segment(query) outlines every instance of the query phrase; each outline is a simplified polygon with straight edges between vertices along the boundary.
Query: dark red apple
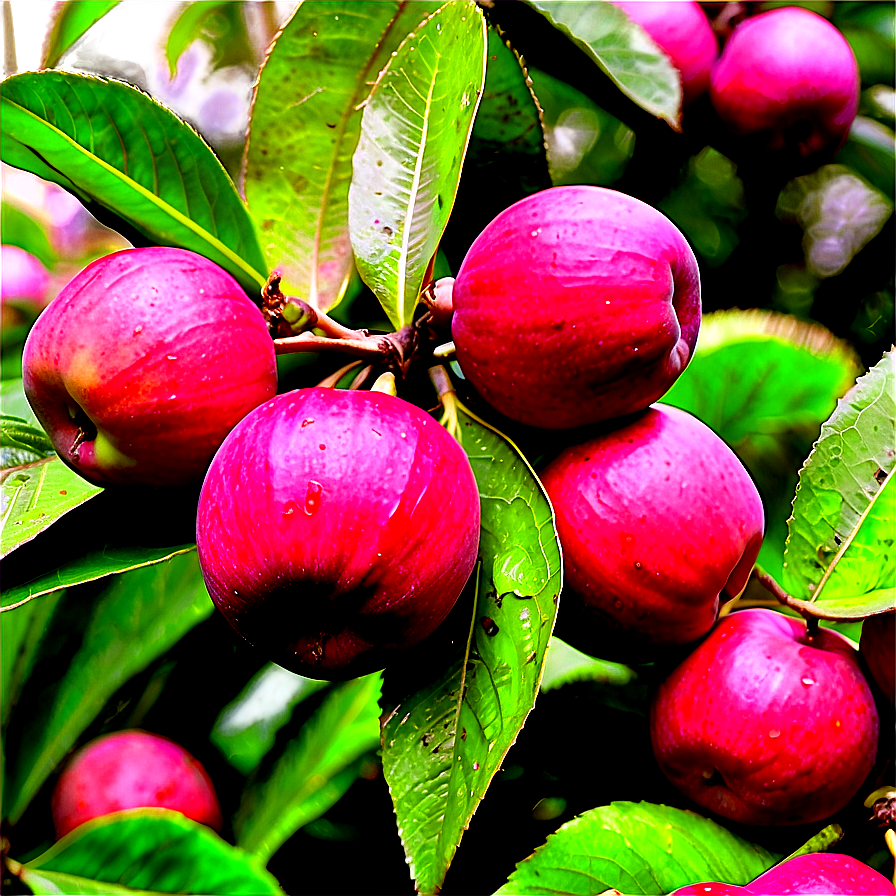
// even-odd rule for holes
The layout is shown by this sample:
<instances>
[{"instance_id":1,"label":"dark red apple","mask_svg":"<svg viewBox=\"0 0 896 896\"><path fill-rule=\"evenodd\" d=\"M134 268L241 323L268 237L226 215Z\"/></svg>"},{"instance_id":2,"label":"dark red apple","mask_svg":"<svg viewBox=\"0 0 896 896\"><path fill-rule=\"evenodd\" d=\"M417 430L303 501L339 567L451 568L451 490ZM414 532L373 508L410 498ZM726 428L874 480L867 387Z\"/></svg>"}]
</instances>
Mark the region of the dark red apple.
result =
<instances>
[{"instance_id":1,"label":"dark red apple","mask_svg":"<svg viewBox=\"0 0 896 896\"><path fill-rule=\"evenodd\" d=\"M430 635L452 609L476 562L481 504L468 458L456 440L422 409L384 393L311 388L280 395L248 415L227 438L211 464L200 495L197 529L199 559L211 598L236 630L276 663L310 677L328 679L347 678L382 668L391 658Z\"/></svg>"},{"instance_id":2,"label":"dark red apple","mask_svg":"<svg viewBox=\"0 0 896 896\"><path fill-rule=\"evenodd\" d=\"M847 40L834 25L815 13L799 7L785 7L769 11L745 20L735 28L712 72L710 90L711 100L720 117L737 136L753 138L744 145L745 149L792 153L808 169L834 153L845 140L858 108L860 79L857 63Z\"/></svg>"},{"instance_id":3,"label":"dark red apple","mask_svg":"<svg viewBox=\"0 0 896 896\"><path fill-rule=\"evenodd\" d=\"M896 677L896 631L896 612L890 612L869 617L864 620L860 640L860 651L874 680L891 702L894 702L894 677Z\"/></svg>"},{"instance_id":4,"label":"dark red apple","mask_svg":"<svg viewBox=\"0 0 896 896\"><path fill-rule=\"evenodd\" d=\"M609 189L590 186L562 186L531 195L504 210L478 236L467 253L454 283L452 333L462 371L487 402L514 421L551 429L571 428L638 412L663 395L690 361L700 323L699 273L693 252L679 230L661 213L637 199Z\"/></svg>"},{"instance_id":5,"label":"dark red apple","mask_svg":"<svg viewBox=\"0 0 896 896\"><path fill-rule=\"evenodd\" d=\"M707 633L716 620L720 602L737 596L746 583L762 543L764 522L762 502L751 477L731 449L702 422L682 410L657 404L626 425L564 450L540 475L553 505L564 558L564 590L558 632L580 649L598 656L632 659L650 652L644 647L686 644Z\"/></svg>"},{"instance_id":6,"label":"dark red apple","mask_svg":"<svg viewBox=\"0 0 896 896\"><path fill-rule=\"evenodd\" d=\"M200 480L212 456L228 432L248 412L275 394L277 383L274 349L261 312L229 274L204 257L181 249L154 247L121 251L95 261L74 277L39 317L26 340L23 358L24 388L30 404L61 458L85 479L97 484L180 485Z\"/></svg>"},{"instance_id":7,"label":"dark red apple","mask_svg":"<svg viewBox=\"0 0 896 896\"><path fill-rule=\"evenodd\" d=\"M718 55L718 44L710 22L697 0L614 0L615 4L623 9L631 19L643 28L654 41L670 58L673 64L680 72L683 94L683 105L687 105L708 89L711 69Z\"/></svg>"},{"instance_id":8,"label":"dark red apple","mask_svg":"<svg viewBox=\"0 0 896 896\"><path fill-rule=\"evenodd\" d=\"M858 791L874 764L880 724L872 693L859 667L857 653L845 638L825 628L810 637L804 622L766 609L747 609L724 617L700 646L661 684L651 707L651 736L654 753L661 770L679 790L703 807L738 822L759 825L785 825L819 821L842 809Z\"/></svg>"},{"instance_id":9,"label":"dark red apple","mask_svg":"<svg viewBox=\"0 0 896 896\"><path fill-rule=\"evenodd\" d=\"M222 827L222 816L213 785L202 765L182 747L164 737L136 729L112 733L93 740L76 753L60 776L52 794L51 811L58 839L86 821L125 809L152 807L172 809L217 831Z\"/></svg>"}]
</instances>

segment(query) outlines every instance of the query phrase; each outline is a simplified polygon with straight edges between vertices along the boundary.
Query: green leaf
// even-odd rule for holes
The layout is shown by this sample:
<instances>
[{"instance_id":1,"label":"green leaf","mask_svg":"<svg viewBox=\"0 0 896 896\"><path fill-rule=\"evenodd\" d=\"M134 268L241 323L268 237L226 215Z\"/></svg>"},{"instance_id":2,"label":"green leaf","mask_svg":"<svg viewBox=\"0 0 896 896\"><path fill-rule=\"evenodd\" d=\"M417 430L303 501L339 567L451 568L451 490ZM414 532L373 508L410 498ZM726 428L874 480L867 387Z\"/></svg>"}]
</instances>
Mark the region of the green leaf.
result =
<instances>
[{"instance_id":1,"label":"green leaf","mask_svg":"<svg viewBox=\"0 0 896 896\"><path fill-rule=\"evenodd\" d=\"M541 685L542 691L548 691L570 683L586 681L619 686L629 684L637 679L637 673L627 666L589 656L574 648L556 636L551 639L547 653Z\"/></svg>"},{"instance_id":2,"label":"green leaf","mask_svg":"<svg viewBox=\"0 0 896 896\"><path fill-rule=\"evenodd\" d=\"M597 894L609 889L616 889L627 894L664 894L691 883L715 881L744 885L772 866L777 858L760 846L741 839L718 824L689 811L648 803L615 802L587 812L565 824L528 858L519 863L506 884L498 890L496 896L516 894Z\"/></svg>"},{"instance_id":3,"label":"green leaf","mask_svg":"<svg viewBox=\"0 0 896 896\"><path fill-rule=\"evenodd\" d=\"M397 329L410 323L428 267L436 252L453 206L470 133L484 85L487 38L484 18L473 0L450 0L406 37L378 79L363 111L360 137L352 161L353 173L349 194L349 220L351 243L359 273L378 299Z\"/></svg>"},{"instance_id":4,"label":"green leaf","mask_svg":"<svg viewBox=\"0 0 896 896\"><path fill-rule=\"evenodd\" d=\"M0 471L29 464L55 454L52 444L44 431L34 427L23 419L12 415L2 414L0 418Z\"/></svg>"},{"instance_id":5,"label":"green leaf","mask_svg":"<svg viewBox=\"0 0 896 896\"><path fill-rule=\"evenodd\" d=\"M644 31L621 10L611 3L582 3L577 0L527 0L528 4L541 12L545 19L585 52L627 97L649 113L667 122L675 131L680 131L682 93L680 75L669 58Z\"/></svg>"},{"instance_id":6,"label":"green leaf","mask_svg":"<svg viewBox=\"0 0 896 896\"><path fill-rule=\"evenodd\" d=\"M42 222L30 214L13 204L4 201L0 206L0 228L4 245L16 245L39 259L49 269L58 262L58 256L50 241Z\"/></svg>"},{"instance_id":7,"label":"green leaf","mask_svg":"<svg viewBox=\"0 0 896 896\"><path fill-rule=\"evenodd\" d=\"M276 734L288 721L295 707L309 697L328 686L328 682L304 677L272 663L267 663L252 679L238 696L224 708L215 723L210 738L232 766L247 775L256 768L261 760L274 745Z\"/></svg>"},{"instance_id":8,"label":"green leaf","mask_svg":"<svg viewBox=\"0 0 896 896\"><path fill-rule=\"evenodd\" d=\"M6 557L10 552L36 537L64 515L102 492L101 488L87 482L65 465L56 455L20 466L4 469L0 475L0 513L2 517L2 535L0 539L0 556Z\"/></svg>"},{"instance_id":9,"label":"green leaf","mask_svg":"<svg viewBox=\"0 0 896 896\"><path fill-rule=\"evenodd\" d=\"M120 0L68 0L57 5L43 48L40 68L55 68L64 54L98 21L118 4Z\"/></svg>"},{"instance_id":10,"label":"green leaf","mask_svg":"<svg viewBox=\"0 0 896 896\"><path fill-rule=\"evenodd\" d=\"M457 646L447 667L439 664L436 679L422 684L413 673L395 681L392 668L385 672L388 714L382 731L383 767L395 808L399 831L417 888L421 893L437 893L469 821L533 706L538 693L561 588L562 564L550 503L528 463L502 435L460 408L457 414L459 440L469 456L481 496L480 568L472 624Z\"/></svg>"},{"instance_id":11,"label":"green leaf","mask_svg":"<svg viewBox=\"0 0 896 896\"><path fill-rule=\"evenodd\" d=\"M244 3L236 3L231 0L206 1L188 4L175 21L169 33L165 47L165 53L171 77L176 75L178 62L184 51L195 41L199 39L206 41L212 50L211 70L214 71L224 67L243 64L252 60L254 55L243 11Z\"/></svg>"},{"instance_id":12,"label":"green leaf","mask_svg":"<svg viewBox=\"0 0 896 896\"><path fill-rule=\"evenodd\" d=\"M847 393L821 431L821 435L800 473L786 547L783 579L786 590L816 616L828 619L858 619L893 607L896 590L896 565L894 559L896 508L896 452L893 447L893 431L896 424L896 371L892 350Z\"/></svg>"},{"instance_id":13,"label":"green leaf","mask_svg":"<svg viewBox=\"0 0 896 896\"><path fill-rule=\"evenodd\" d=\"M258 860L224 841L208 828L173 811L164 809L136 809L111 814L85 823L64 837L44 853L21 868L20 877L35 893L97 894L118 893L230 894L283 894L277 882Z\"/></svg>"},{"instance_id":14,"label":"green leaf","mask_svg":"<svg viewBox=\"0 0 896 896\"><path fill-rule=\"evenodd\" d=\"M848 139L835 158L836 162L851 167L889 197L893 196L896 179L896 140L892 129L881 123L862 116L857 116L854 120L849 133Z\"/></svg>"},{"instance_id":15,"label":"green leaf","mask_svg":"<svg viewBox=\"0 0 896 896\"><path fill-rule=\"evenodd\" d=\"M192 553L178 556L165 563L117 576L100 594L94 605L82 610L91 614L70 664L59 670L58 678L36 706L30 706L19 744L6 768L7 782L4 792L5 813L12 824L17 821L39 788L118 688L173 645L196 624L211 614L213 607L203 583L196 556ZM44 662L58 664L60 659L54 655L39 658Z\"/></svg>"},{"instance_id":16,"label":"green leaf","mask_svg":"<svg viewBox=\"0 0 896 896\"><path fill-rule=\"evenodd\" d=\"M201 138L181 119L146 95L123 83L91 76L53 71L17 74L0 83L0 113L2 117L2 160L65 187L84 202L94 202L111 212L149 244L174 246L196 251L228 270L250 294L256 294L265 281L264 262L251 218L224 168Z\"/></svg>"},{"instance_id":17,"label":"green leaf","mask_svg":"<svg viewBox=\"0 0 896 896\"><path fill-rule=\"evenodd\" d=\"M0 385L0 405L3 409L3 413L18 417L35 428L41 427L34 414L25 396L22 378L14 379L4 379Z\"/></svg>"},{"instance_id":18,"label":"green leaf","mask_svg":"<svg viewBox=\"0 0 896 896\"><path fill-rule=\"evenodd\" d=\"M379 714L378 701L381 685L380 672L336 685L326 694L321 705L305 723L277 760L269 777L247 788L234 822L238 845L267 861L284 842L306 823L318 817L335 803L357 776L357 769L346 770L363 755L378 746L379 738Z\"/></svg>"},{"instance_id":19,"label":"green leaf","mask_svg":"<svg viewBox=\"0 0 896 896\"><path fill-rule=\"evenodd\" d=\"M352 172L351 159L360 134L362 104L370 90L370 84L411 29L440 6L439 2L394 0L373 3L344 0L340 2L301 4L277 36L261 69L252 106L244 179L246 200L258 227L268 268L282 271L282 290L325 310L337 304L346 290L353 265L348 228L348 195Z\"/></svg>"}]
</instances>

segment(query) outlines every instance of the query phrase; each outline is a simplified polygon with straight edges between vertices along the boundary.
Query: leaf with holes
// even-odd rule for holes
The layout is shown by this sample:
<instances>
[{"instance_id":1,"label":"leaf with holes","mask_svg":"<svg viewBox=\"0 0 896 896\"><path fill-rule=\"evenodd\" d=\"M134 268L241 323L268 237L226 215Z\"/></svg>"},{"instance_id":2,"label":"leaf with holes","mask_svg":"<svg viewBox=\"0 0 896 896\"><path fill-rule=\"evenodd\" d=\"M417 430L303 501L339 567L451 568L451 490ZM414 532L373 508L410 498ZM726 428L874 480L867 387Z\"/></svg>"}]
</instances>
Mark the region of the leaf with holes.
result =
<instances>
[{"instance_id":1,"label":"leaf with holes","mask_svg":"<svg viewBox=\"0 0 896 896\"><path fill-rule=\"evenodd\" d=\"M359 141L353 157L353 173L349 194L349 220L351 243L359 272L380 302L396 329L409 324L428 268L436 252L453 205L469 138L485 79L487 34L484 18L473 0L450 0L406 37L375 84L363 113Z\"/></svg>"},{"instance_id":2,"label":"leaf with holes","mask_svg":"<svg viewBox=\"0 0 896 896\"><path fill-rule=\"evenodd\" d=\"M530 466L508 440L461 408L457 415L457 436L469 457L480 492L482 509L479 575L474 609L462 597L457 607L467 620L455 647L448 647L448 661L434 664L434 677L428 680L416 663L402 673L390 668L385 672L384 699L387 715L382 733L383 767L395 807L400 835L419 892L437 893L469 821L536 701L561 587L561 557L550 505Z\"/></svg>"},{"instance_id":3,"label":"leaf with holes","mask_svg":"<svg viewBox=\"0 0 896 896\"><path fill-rule=\"evenodd\" d=\"M785 554L784 587L801 603L801 607L824 619L856 619L894 607L896 572L894 544L896 537L896 488L894 470L896 463L893 434L896 418L896 373L892 350L847 393L823 428L819 439L800 472Z\"/></svg>"},{"instance_id":4,"label":"leaf with holes","mask_svg":"<svg viewBox=\"0 0 896 896\"><path fill-rule=\"evenodd\" d=\"M265 282L264 263L252 220L227 173L204 141L182 120L148 96L126 84L92 76L51 71L15 75L0 83L0 119L2 123L2 161L62 186L84 202L105 209L115 217L110 226L120 225L128 238L143 244L173 246L195 251L229 271L250 294L257 294Z\"/></svg>"}]
</instances>

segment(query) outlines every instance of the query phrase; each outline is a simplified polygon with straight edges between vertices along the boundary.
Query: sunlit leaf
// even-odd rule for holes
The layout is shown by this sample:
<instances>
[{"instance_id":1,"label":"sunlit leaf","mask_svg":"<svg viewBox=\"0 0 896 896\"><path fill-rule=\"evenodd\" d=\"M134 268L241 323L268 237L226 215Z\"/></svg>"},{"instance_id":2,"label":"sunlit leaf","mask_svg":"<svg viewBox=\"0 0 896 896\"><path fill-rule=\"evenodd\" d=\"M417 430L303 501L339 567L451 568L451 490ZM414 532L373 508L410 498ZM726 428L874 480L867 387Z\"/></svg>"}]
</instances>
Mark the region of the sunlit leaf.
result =
<instances>
[{"instance_id":1,"label":"sunlit leaf","mask_svg":"<svg viewBox=\"0 0 896 896\"><path fill-rule=\"evenodd\" d=\"M0 113L2 117L2 160L60 185L86 203L98 204L122 222L130 238L143 239L146 244L174 246L196 251L228 270L250 293L257 294L265 279L263 260L252 220L224 168L201 138L187 124L150 97L124 83L86 75L49 71L14 75L0 84Z\"/></svg>"},{"instance_id":2,"label":"sunlit leaf","mask_svg":"<svg viewBox=\"0 0 896 896\"><path fill-rule=\"evenodd\" d=\"M12 415L2 414L0 418L0 471L29 464L55 454L52 444L44 431L33 426L23 419Z\"/></svg>"},{"instance_id":3,"label":"sunlit leaf","mask_svg":"<svg viewBox=\"0 0 896 896\"><path fill-rule=\"evenodd\" d=\"M627 894L664 894L691 883L714 881L743 885L754 879L774 864L777 858L760 846L742 839L711 820L681 809L647 803L615 802L587 812L565 824L528 858L519 863L506 884L498 890L496 896L551 894L599 894L612 888Z\"/></svg>"},{"instance_id":4,"label":"sunlit leaf","mask_svg":"<svg viewBox=\"0 0 896 896\"><path fill-rule=\"evenodd\" d=\"M461 409L458 413L458 435L472 465L481 496L482 512L478 585L471 629L460 641L449 664L436 670L435 679L421 682L412 672L393 678L391 668L385 672L384 702L389 712L382 731L383 768L394 801L400 836L419 892L437 893L469 821L533 706L538 693L561 586L561 557L549 502L527 462L505 438Z\"/></svg>"},{"instance_id":5,"label":"sunlit leaf","mask_svg":"<svg viewBox=\"0 0 896 896\"><path fill-rule=\"evenodd\" d=\"M541 687L543 691L548 691L570 683L587 681L613 685L626 685L638 678L637 673L628 666L588 656L555 636L551 639L547 653Z\"/></svg>"},{"instance_id":6,"label":"sunlit leaf","mask_svg":"<svg viewBox=\"0 0 896 896\"><path fill-rule=\"evenodd\" d=\"M122 893L225 894L283 894L276 880L257 859L223 840L208 828L173 811L164 809L135 809L115 813L84 823L63 838L44 853L23 866L18 876L37 894L99 894Z\"/></svg>"},{"instance_id":7,"label":"sunlit leaf","mask_svg":"<svg viewBox=\"0 0 896 896\"><path fill-rule=\"evenodd\" d=\"M68 0L57 4L42 50L41 68L53 68L57 66L60 59L92 26L116 6L121 0Z\"/></svg>"},{"instance_id":8,"label":"sunlit leaf","mask_svg":"<svg viewBox=\"0 0 896 896\"><path fill-rule=\"evenodd\" d=\"M785 589L818 616L830 619L858 618L893 607L896 582L896 484L893 433L896 422L896 372L892 350L867 374L859 379L824 426L820 437L800 473L787 542L783 577Z\"/></svg>"},{"instance_id":9,"label":"sunlit leaf","mask_svg":"<svg viewBox=\"0 0 896 896\"><path fill-rule=\"evenodd\" d=\"M473 0L450 0L406 37L375 84L362 116L360 137L353 158L353 175L349 193L349 221L352 247L360 275L376 295L392 323L399 329L410 322L428 266L436 251L453 205L470 132L484 85L487 41L485 21Z\"/></svg>"}]
</instances>

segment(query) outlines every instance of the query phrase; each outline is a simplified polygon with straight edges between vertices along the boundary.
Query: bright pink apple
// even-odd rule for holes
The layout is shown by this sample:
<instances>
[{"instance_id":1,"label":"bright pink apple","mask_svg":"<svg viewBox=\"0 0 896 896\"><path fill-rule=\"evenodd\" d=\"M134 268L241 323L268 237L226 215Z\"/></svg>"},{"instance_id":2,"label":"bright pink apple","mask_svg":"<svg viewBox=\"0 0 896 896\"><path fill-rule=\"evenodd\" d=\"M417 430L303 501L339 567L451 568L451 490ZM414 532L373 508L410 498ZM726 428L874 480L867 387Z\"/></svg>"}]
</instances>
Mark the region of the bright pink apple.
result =
<instances>
[{"instance_id":1,"label":"bright pink apple","mask_svg":"<svg viewBox=\"0 0 896 896\"><path fill-rule=\"evenodd\" d=\"M590 186L562 186L531 195L504 210L478 236L467 253L454 283L452 333L462 371L488 403L515 421L551 429L576 427L640 411L666 392L690 360L700 324L699 274L694 254L678 229L661 213L637 199L609 189Z\"/></svg>"},{"instance_id":2,"label":"bright pink apple","mask_svg":"<svg viewBox=\"0 0 896 896\"><path fill-rule=\"evenodd\" d=\"M430 635L452 609L475 564L478 549L480 508L477 486L467 456L456 440L423 410L389 394L316 388L287 392L257 409L234 428L213 460L200 495L197 529L199 559L211 598L235 629L275 662L304 675L326 679L347 678L382 668L392 657Z\"/></svg>"},{"instance_id":3,"label":"bright pink apple","mask_svg":"<svg viewBox=\"0 0 896 896\"><path fill-rule=\"evenodd\" d=\"M874 680L891 702L894 702L894 679L896 675L896 612L890 612L869 617L863 623L860 641L860 651Z\"/></svg>"},{"instance_id":4,"label":"bright pink apple","mask_svg":"<svg viewBox=\"0 0 896 896\"><path fill-rule=\"evenodd\" d=\"M651 707L651 735L654 753L661 770L679 790L703 807L738 822L760 825L798 824L823 820L844 807L860 788L874 764L880 725L872 694L859 666L857 653L843 636L823 628L810 637L804 622L766 609L747 609L724 617L700 646L661 684Z\"/></svg>"},{"instance_id":5,"label":"bright pink apple","mask_svg":"<svg viewBox=\"0 0 896 896\"><path fill-rule=\"evenodd\" d=\"M212 783L202 765L182 747L166 738L137 729L112 733L93 740L76 753L62 773L53 791L51 807L57 839L85 822L121 810L146 807L158 807L174 810L219 832L222 825L221 811Z\"/></svg>"},{"instance_id":6,"label":"bright pink apple","mask_svg":"<svg viewBox=\"0 0 896 896\"><path fill-rule=\"evenodd\" d=\"M712 72L710 91L711 100L720 117L736 135L756 137L746 148L793 152L808 169L836 151L846 138L858 107L860 79L857 63L848 42L835 26L814 12L798 7L786 7L769 11L745 20L735 28Z\"/></svg>"},{"instance_id":7,"label":"bright pink apple","mask_svg":"<svg viewBox=\"0 0 896 896\"><path fill-rule=\"evenodd\" d=\"M0 277L0 291L3 303L15 300L25 302L36 311L42 308L49 285L49 273L41 261L33 255L17 246L3 244L0 250L0 266L2 266L2 277Z\"/></svg>"},{"instance_id":8,"label":"bright pink apple","mask_svg":"<svg viewBox=\"0 0 896 896\"><path fill-rule=\"evenodd\" d=\"M595 655L630 658L645 654L644 647L686 644L705 634L715 622L721 600L732 599L744 588L762 543L764 520L762 502L752 479L735 454L714 432L693 416L670 406L656 405L626 425L564 450L540 475L553 505L563 553L565 574L560 633L579 648Z\"/></svg>"},{"instance_id":9,"label":"bright pink apple","mask_svg":"<svg viewBox=\"0 0 896 896\"><path fill-rule=\"evenodd\" d=\"M752 896L752 891L744 887L735 885L717 882L700 882L702 883L691 884L675 890L668 896Z\"/></svg>"},{"instance_id":10,"label":"bright pink apple","mask_svg":"<svg viewBox=\"0 0 896 896\"><path fill-rule=\"evenodd\" d=\"M29 402L61 458L83 477L97 484L180 485L200 480L213 454L233 426L252 409L275 394L277 383L274 349L261 312L229 274L202 256L180 249L154 247L121 251L95 261L73 278L37 320L25 344L23 359L24 388Z\"/></svg>"},{"instance_id":11,"label":"bright pink apple","mask_svg":"<svg viewBox=\"0 0 896 896\"><path fill-rule=\"evenodd\" d=\"M615 4L623 9L631 19L643 28L654 41L670 58L673 64L680 71L683 93L683 105L687 105L708 89L711 69L718 55L718 43L708 18L696 0L614 0Z\"/></svg>"}]
</instances>

